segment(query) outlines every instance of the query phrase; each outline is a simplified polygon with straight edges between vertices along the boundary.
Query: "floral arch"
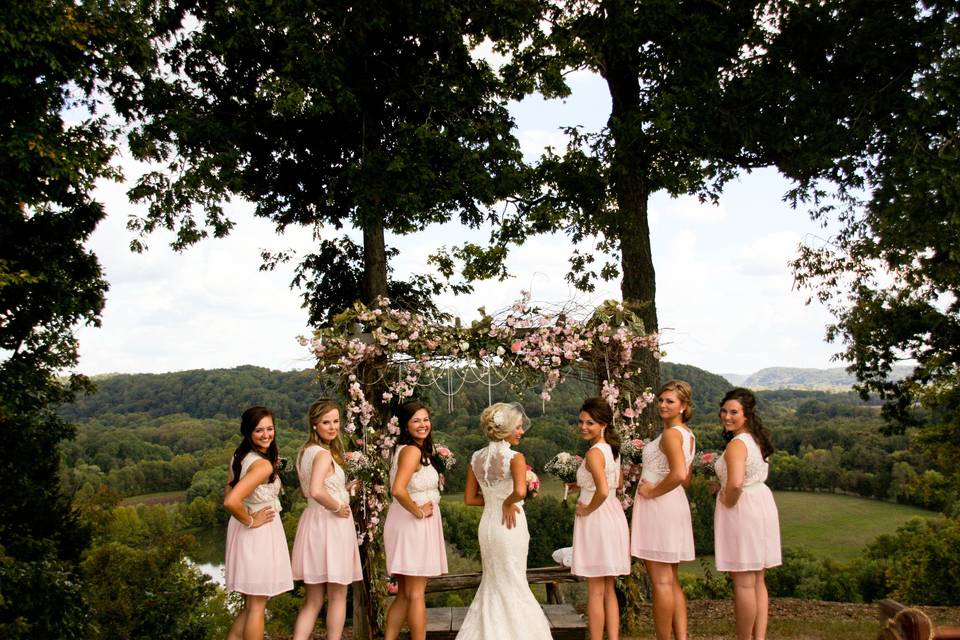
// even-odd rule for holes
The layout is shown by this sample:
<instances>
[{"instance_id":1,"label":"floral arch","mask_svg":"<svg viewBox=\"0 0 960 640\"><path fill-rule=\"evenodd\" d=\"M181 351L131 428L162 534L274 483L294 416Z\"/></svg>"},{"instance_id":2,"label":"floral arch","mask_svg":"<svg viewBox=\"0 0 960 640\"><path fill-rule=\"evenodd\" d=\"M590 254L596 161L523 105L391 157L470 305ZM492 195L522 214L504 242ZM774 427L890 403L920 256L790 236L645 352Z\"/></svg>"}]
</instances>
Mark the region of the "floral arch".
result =
<instances>
[{"instance_id":1,"label":"floral arch","mask_svg":"<svg viewBox=\"0 0 960 640\"><path fill-rule=\"evenodd\" d=\"M400 428L389 407L415 396L419 387L437 387L451 398L466 381L486 384L489 389L507 383L520 395L535 384L541 386L540 401L547 402L556 386L568 375L590 376L614 411L614 424L625 441L636 435L637 418L654 397L649 389L638 388L637 350L647 349L660 356L657 334L646 334L639 318L619 301L607 301L591 311L569 305L550 311L531 305L529 293L524 292L522 299L500 313L490 315L480 308L481 317L466 327L457 322L442 324L411 311L395 308L383 297L372 307L357 303L334 318L332 325L317 332L307 343L317 360L317 368L325 378L333 379L346 401L344 430L363 454L364 472L355 511L365 579L363 590L355 590L354 634L359 638L382 626L386 588L381 531L387 501L390 460ZM367 610L366 621L357 615L359 609Z\"/></svg>"}]
</instances>

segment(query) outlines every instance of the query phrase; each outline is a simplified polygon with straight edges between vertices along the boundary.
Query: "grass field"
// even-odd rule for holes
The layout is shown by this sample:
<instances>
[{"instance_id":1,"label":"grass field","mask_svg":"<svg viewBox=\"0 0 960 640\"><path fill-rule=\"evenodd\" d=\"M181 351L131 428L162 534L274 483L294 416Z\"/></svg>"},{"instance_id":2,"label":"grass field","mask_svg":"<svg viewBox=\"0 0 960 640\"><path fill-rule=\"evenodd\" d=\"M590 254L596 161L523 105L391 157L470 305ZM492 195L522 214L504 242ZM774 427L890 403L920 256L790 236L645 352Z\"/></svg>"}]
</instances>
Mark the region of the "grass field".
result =
<instances>
[{"instance_id":1,"label":"grass field","mask_svg":"<svg viewBox=\"0 0 960 640\"><path fill-rule=\"evenodd\" d=\"M181 502L185 500L186 491L171 491L167 492L160 492L135 496L124 499L120 504L123 506L127 506L139 504L167 504Z\"/></svg>"},{"instance_id":2,"label":"grass field","mask_svg":"<svg viewBox=\"0 0 960 640\"><path fill-rule=\"evenodd\" d=\"M782 543L785 547L806 548L816 555L846 562L855 558L863 548L881 534L892 533L902 524L914 517L933 517L934 512L903 505L851 496L826 493L796 492L776 492L775 497L780 515ZM563 484L554 478L543 476L540 494L558 497L563 496ZM700 574L701 570L697 562L683 565L684 573ZM443 500L462 501L463 493L445 494Z\"/></svg>"},{"instance_id":3,"label":"grass field","mask_svg":"<svg viewBox=\"0 0 960 640\"><path fill-rule=\"evenodd\" d=\"M881 534L892 533L902 524L914 517L933 517L936 513L917 508L880 501L834 494L797 492L776 492L775 497L779 509L782 535L782 545L788 547L805 547L818 556L833 558L839 561L849 561L856 557L862 548Z\"/></svg>"}]
</instances>

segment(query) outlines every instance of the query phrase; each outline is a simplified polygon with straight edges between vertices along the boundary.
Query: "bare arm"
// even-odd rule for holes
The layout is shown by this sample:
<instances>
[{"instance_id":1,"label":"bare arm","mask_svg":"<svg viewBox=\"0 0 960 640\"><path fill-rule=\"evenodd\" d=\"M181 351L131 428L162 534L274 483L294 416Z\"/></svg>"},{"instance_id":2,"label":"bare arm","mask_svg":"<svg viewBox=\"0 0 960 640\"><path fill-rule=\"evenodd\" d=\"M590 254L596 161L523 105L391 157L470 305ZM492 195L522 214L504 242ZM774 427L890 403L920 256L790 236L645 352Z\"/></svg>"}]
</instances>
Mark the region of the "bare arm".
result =
<instances>
[{"instance_id":1,"label":"bare arm","mask_svg":"<svg viewBox=\"0 0 960 640\"><path fill-rule=\"evenodd\" d=\"M518 453L511 459L510 466L510 470L513 483L513 491L505 498L502 509L503 515L502 523L506 525L508 529L516 526L516 515L520 510L516 503L522 500L526 497L526 464L524 456Z\"/></svg>"},{"instance_id":2,"label":"bare arm","mask_svg":"<svg viewBox=\"0 0 960 640\"><path fill-rule=\"evenodd\" d=\"M596 489L590 503L586 504L578 503L576 510L576 516L585 516L599 508L606 499L609 494L609 488L606 480L605 471L605 460L602 451L597 448L592 448L587 452L585 461L586 469L591 473Z\"/></svg>"},{"instance_id":3,"label":"bare arm","mask_svg":"<svg viewBox=\"0 0 960 640\"><path fill-rule=\"evenodd\" d=\"M407 486L420 465L420 450L414 446L406 446L401 451L398 458L396 475L391 490L394 500L415 517L421 519L432 514L432 502L427 502L421 505L416 504L409 495Z\"/></svg>"},{"instance_id":4,"label":"bare arm","mask_svg":"<svg viewBox=\"0 0 960 640\"><path fill-rule=\"evenodd\" d=\"M724 506L731 508L736 505L743 491L743 485L745 477L745 468L747 449L743 442L733 440L728 444L724 453L724 458L727 468L727 481L718 495L718 499Z\"/></svg>"},{"instance_id":5,"label":"bare arm","mask_svg":"<svg viewBox=\"0 0 960 640\"><path fill-rule=\"evenodd\" d=\"M468 465L464 498L464 503L469 506L484 506L484 499L479 487L479 484L471 465Z\"/></svg>"},{"instance_id":6,"label":"bare arm","mask_svg":"<svg viewBox=\"0 0 960 640\"><path fill-rule=\"evenodd\" d=\"M310 478L309 489L311 497L329 511L336 513L339 517L349 517L350 513L349 504L341 502L329 494L324 484L326 479L334 473L333 459L331 453L323 447L318 447L319 451L315 455Z\"/></svg>"},{"instance_id":7,"label":"bare arm","mask_svg":"<svg viewBox=\"0 0 960 640\"><path fill-rule=\"evenodd\" d=\"M657 484L642 482L639 493L642 497L650 499L666 494L683 483L688 474L685 463L681 435L676 429L667 429L660 440L660 446L667 458L670 469L669 473Z\"/></svg>"},{"instance_id":8,"label":"bare arm","mask_svg":"<svg viewBox=\"0 0 960 640\"><path fill-rule=\"evenodd\" d=\"M682 480L682 485L685 489L689 488L691 483L693 471L693 466L691 465L688 469L687 473L683 481Z\"/></svg>"},{"instance_id":9,"label":"bare arm","mask_svg":"<svg viewBox=\"0 0 960 640\"><path fill-rule=\"evenodd\" d=\"M274 510L268 507L253 514L248 513L243 502L259 485L267 481L272 472L272 465L265 459L261 459L254 462L244 476L238 481L236 485L227 491L223 503L230 515L245 525L252 528L258 527L271 521L274 516Z\"/></svg>"}]
</instances>

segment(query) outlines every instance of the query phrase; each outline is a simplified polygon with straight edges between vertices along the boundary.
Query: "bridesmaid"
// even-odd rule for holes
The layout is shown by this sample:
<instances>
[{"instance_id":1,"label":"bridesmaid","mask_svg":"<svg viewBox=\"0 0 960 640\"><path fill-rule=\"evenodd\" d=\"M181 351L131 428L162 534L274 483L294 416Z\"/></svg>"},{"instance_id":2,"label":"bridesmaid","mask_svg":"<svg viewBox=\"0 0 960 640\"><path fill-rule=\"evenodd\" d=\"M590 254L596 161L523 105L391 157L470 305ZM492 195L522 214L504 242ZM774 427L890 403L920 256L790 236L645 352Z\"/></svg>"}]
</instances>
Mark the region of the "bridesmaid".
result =
<instances>
[{"instance_id":1,"label":"bridesmaid","mask_svg":"<svg viewBox=\"0 0 960 640\"><path fill-rule=\"evenodd\" d=\"M591 640L602 640L605 629L609 640L618 640L620 631L620 612L615 590L615 576L631 574L629 530L624 512L615 492L622 484L619 454L620 445L618 433L611 428L613 413L609 404L601 397L591 397L584 401L579 414L578 425L581 436L591 445L577 473L577 484L580 489L573 534L572 574L588 578L588 627Z\"/></svg>"},{"instance_id":2,"label":"bridesmaid","mask_svg":"<svg viewBox=\"0 0 960 640\"><path fill-rule=\"evenodd\" d=\"M768 594L764 578L765 569L781 564L780 534L777 508L772 493L765 483L769 467L767 460L773 451L770 435L756 412L756 398L752 392L743 388L734 388L723 397L719 415L729 444L714 465L720 482L715 512L715 556L717 570L731 573L734 585L736 631L738 640L765 640L768 618Z\"/></svg>"},{"instance_id":3,"label":"bridesmaid","mask_svg":"<svg viewBox=\"0 0 960 640\"><path fill-rule=\"evenodd\" d=\"M433 449L429 409L421 402L411 401L401 406L397 415L401 431L390 471L392 502L388 510L384 526L384 537L387 573L398 579L398 593L387 612L384 640L397 640L405 619L409 627L411 640L424 640L426 636L426 618L425 591L428 577L439 575L448 571L439 506L439 473L431 464Z\"/></svg>"},{"instance_id":4,"label":"bridesmaid","mask_svg":"<svg viewBox=\"0 0 960 640\"><path fill-rule=\"evenodd\" d=\"M663 385L657 396L657 406L663 425L663 432L643 448L641 481L634 500L631 529L631 554L643 560L653 586L653 614L656 640L669 640L672 634L678 640L686 640L688 636L686 601L679 583L678 574L679 562L695 559L691 513L684 487L689 484L691 465L695 450L695 438L686 424L692 417L692 388L686 381L670 381Z\"/></svg>"},{"instance_id":5,"label":"bridesmaid","mask_svg":"<svg viewBox=\"0 0 960 640\"><path fill-rule=\"evenodd\" d=\"M326 596L328 603L326 622L326 639L340 640L345 625L347 585L362 578L362 573L356 532L343 470L344 460L340 434L340 408L336 401L325 399L312 403L308 413L310 435L298 454L297 467L301 490L307 498L308 504L300 519L293 548L292 567L294 579L304 581L306 596L294 628L293 640L307 640L313 637L314 626Z\"/></svg>"},{"instance_id":6,"label":"bridesmaid","mask_svg":"<svg viewBox=\"0 0 960 640\"><path fill-rule=\"evenodd\" d=\"M227 591L237 591L244 595L244 604L228 633L228 640L263 640L265 608L268 598L293 589L289 554L284 530L279 518L281 482L278 476L278 451L275 439L275 427L272 413L263 406L253 406L242 414L240 431L244 439L233 455L228 482L225 488L224 506L231 515L227 530L225 571Z\"/></svg>"}]
</instances>

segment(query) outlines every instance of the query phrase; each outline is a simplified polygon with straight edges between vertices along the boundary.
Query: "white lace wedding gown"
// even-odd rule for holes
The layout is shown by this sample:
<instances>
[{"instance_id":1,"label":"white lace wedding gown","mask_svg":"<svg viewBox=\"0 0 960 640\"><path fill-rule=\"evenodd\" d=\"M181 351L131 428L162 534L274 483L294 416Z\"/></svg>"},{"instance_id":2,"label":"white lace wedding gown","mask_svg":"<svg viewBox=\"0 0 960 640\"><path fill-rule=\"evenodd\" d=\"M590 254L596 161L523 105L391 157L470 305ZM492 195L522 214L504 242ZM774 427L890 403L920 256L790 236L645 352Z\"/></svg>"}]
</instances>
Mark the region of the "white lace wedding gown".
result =
<instances>
[{"instance_id":1,"label":"white lace wedding gown","mask_svg":"<svg viewBox=\"0 0 960 640\"><path fill-rule=\"evenodd\" d=\"M510 461L516 454L505 441L497 441L474 453L471 460L471 465L482 492L485 504L478 530L478 535L482 564L482 577L480 585L457 636L457 640L548 640L552 638L548 621L526 582L527 555L530 536L521 502L514 529L508 529L502 522L502 506L504 499L512 493L513 481L510 472Z\"/></svg>"}]
</instances>

